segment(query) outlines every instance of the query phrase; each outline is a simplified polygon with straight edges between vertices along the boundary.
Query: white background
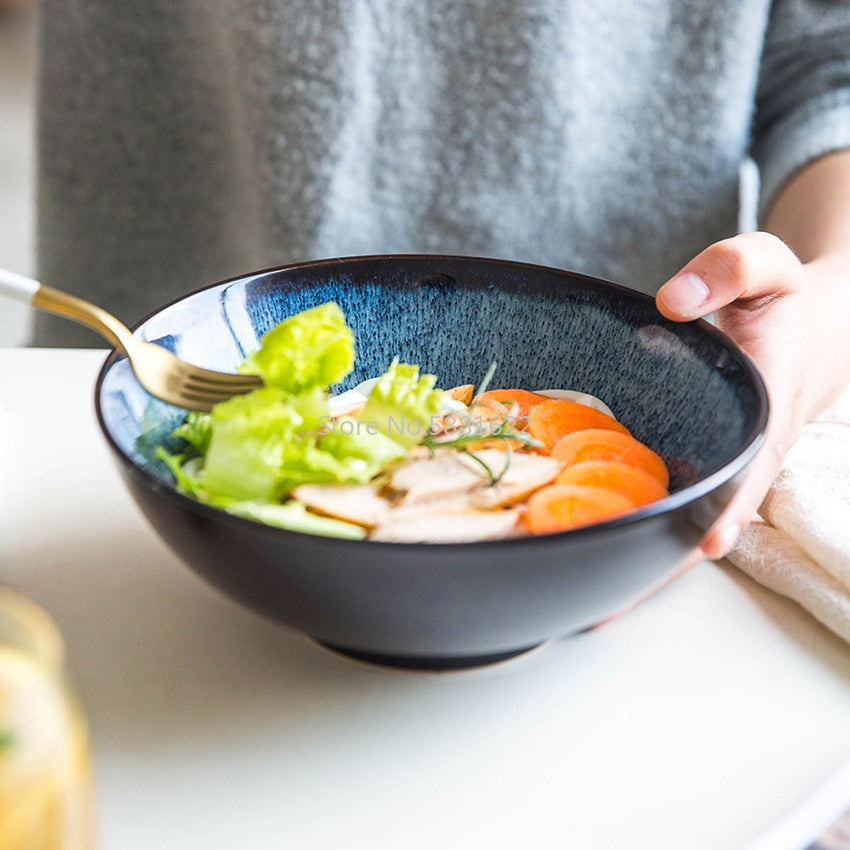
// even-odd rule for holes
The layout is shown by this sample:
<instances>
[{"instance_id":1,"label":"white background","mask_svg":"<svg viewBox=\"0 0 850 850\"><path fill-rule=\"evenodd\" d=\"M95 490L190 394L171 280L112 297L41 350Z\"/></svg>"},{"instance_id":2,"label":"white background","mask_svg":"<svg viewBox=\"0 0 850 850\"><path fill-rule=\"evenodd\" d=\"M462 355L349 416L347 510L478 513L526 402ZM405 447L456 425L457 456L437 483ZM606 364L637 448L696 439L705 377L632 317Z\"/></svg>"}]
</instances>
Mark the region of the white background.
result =
<instances>
[{"instance_id":1,"label":"white background","mask_svg":"<svg viewBox=\"0 0 850 850\"><path fill-rule=\"evenodd\" d=\"M33 163L33 105L35 62L34 37L34 5L27 3L6 5L5 0L0 0L0 266L24 274L33 274ZM20 345L27 339L30 316L26 307L4 300L0 305L0 346Z\"/></svg>"}]
</instances>

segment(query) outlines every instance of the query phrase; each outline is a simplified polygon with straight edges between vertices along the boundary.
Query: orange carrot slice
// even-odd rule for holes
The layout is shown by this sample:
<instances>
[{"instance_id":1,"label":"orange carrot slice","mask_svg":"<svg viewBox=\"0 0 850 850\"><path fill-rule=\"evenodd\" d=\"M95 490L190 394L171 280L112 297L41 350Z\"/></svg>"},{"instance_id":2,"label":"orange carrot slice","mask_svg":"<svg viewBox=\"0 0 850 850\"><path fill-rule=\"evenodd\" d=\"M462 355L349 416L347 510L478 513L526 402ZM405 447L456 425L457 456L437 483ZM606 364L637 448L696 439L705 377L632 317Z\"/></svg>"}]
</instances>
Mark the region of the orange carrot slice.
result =
<instances>
[{"instance_id":1,"label":"orange carrot slice","mask_svg":"<svg viewBox=\"0 0 850 850\"><path fill-rule=\"evenodd\" d=\"M601 487L623 495L636 506L641 506L665 497L668 493L666 488L654 477L640 468L613 461L586 461L566 467L559 474L555 483L585 486Z\"/></svg>"},{"instance_id":2,"label":"orange carrot slice","mask_svg":"<svg viewBox=\"0 0 850 850\"><path fill-rule=\"evenodd\" d=\"M614 461L640 468L657 479L665 488L669 486L669 471L663 459L646 445L630 435L609 429L585 429L569 433L560 439L551 450L551 455L566 466L587 461Z\"/></svg>"},{"instance_id":3,"label":"orange carrot slice","mask_svg":"<svg viewBox=\"0 0 850 850\"><path fill-rule=\"evenodd\" d=\"M555 483L541 488L528 499L525 517L526 526L532 534L544 534L558 532L589 525L623 515L633 510L635 506L628 498L617 492L601 487L560 484Z\"/></svg>"},{"instance_id":4,"label":"orange carrot slice","mask_svg":"<svg viewBox=\"0 0 850 850\"><path fill-rule=\"evenodd\" d=\"M575 402L563 399L548 399L533 407L529 413L529 430L532 436L543 444L548 451L552 450L557 442L568 433L585 429L607 429L629 434L628 429L612 417L594 408Z\"/></svg>"},{"instance_id":5,"label":"orange carrot slice","mask_svg":"<svg viewBox=\"0 0 850 850\"><path fill-rule=\"evenodd\" d=\"M483 403L496 402L508 408L515 404L516 410L516 418L521 423L527 423L527 418L530 410L547 399L547 397L531 391L520 389L507 388L490 390L481 393L478 400Z\"/></svg>"}]
</instances>

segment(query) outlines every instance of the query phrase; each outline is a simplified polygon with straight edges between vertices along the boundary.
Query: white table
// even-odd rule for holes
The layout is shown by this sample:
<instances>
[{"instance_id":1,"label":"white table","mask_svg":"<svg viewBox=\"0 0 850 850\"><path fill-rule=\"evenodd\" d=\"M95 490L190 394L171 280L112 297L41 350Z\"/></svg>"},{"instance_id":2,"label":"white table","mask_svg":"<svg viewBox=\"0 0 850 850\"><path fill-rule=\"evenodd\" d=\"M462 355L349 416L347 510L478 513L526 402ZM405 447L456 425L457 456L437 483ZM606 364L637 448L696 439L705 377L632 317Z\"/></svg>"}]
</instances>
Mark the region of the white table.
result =
<instances>
[{"instance_id":1,"label":"white table","mask_svg":"<svg viewBox=\"0 0 850 850\"><path fill-rule=\"evenodd\" d=\"M0 581L23 592L50 610L66 636L71 671L88 713L93 740L102 850L269 850L273 848L602 848L718 850L743 848L850 759L850 649L796 606L768 592L726 565L702 564L624 617L592 632L554 643L502 666L446 675L398 672L354 664L235 605L179 563L152 533L124 490L96 423L92 404L94 379L105 352L0 349Z\"/></svg>"}]
</instances>

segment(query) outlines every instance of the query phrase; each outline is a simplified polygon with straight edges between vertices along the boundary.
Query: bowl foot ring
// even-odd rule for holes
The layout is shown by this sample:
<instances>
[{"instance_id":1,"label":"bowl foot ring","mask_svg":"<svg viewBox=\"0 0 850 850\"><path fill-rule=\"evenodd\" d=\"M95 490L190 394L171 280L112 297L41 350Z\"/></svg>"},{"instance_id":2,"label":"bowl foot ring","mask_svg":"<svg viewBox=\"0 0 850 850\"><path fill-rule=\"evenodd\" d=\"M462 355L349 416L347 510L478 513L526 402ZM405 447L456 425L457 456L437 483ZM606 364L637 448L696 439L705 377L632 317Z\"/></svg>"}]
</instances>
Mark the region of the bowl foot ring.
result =
<instances>
[{"instance_id":1,"label":"bowl foot ring","mask_svg":"<svg viewBox=\"0 0 850 850\"><path fill-rule=\"evenodd\" d=\"M355 649L316 639L313 639L315 643L337 654L353 660L377 666L436 672L469 669L493 665L513 659L526 654L538 648L541 644L536 644L512 650L491 654L464 656L440 656L396 655Z\"/></svg>"}]
</instances>

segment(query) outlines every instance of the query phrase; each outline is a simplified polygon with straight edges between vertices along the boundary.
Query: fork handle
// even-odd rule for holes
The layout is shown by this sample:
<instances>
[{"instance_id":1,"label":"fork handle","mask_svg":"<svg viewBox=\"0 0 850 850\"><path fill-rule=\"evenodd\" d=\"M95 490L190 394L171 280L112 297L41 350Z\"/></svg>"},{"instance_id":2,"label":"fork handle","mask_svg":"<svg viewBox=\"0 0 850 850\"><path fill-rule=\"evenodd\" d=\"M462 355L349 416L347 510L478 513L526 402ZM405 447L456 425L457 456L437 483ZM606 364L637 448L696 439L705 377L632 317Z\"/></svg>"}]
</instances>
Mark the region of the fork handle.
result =
<instances>
[{"instance_id":1,"label":"fork handle","mask_svg":"<svg viewBox=\"0 0 850 850\"><path fill-rule=\"evenodd\" d=\"M0 295L6 296L23 302L27 304L32 304L33 299L41 285L38 281L10 271L0 269Z\"/></svg>"},{"instance_id":2,"label":"fork handle","mask_svg":"<svg viewBox=\"0 0 850 850\"><path fill-rule=\"evenodd\" d=\"M50 312L75 321L88 327L106 339L114 346L128 353L128 346L132 345L134 339L129 329L115 317L103 309L80 298L68 294L16 273L0 269L0 295L8 296L42 310Z\"/></svg>"}]
</instances>

